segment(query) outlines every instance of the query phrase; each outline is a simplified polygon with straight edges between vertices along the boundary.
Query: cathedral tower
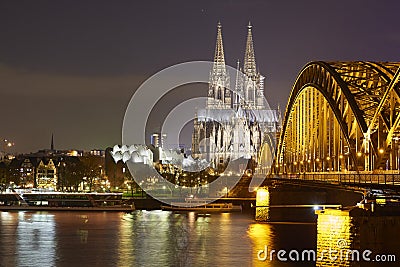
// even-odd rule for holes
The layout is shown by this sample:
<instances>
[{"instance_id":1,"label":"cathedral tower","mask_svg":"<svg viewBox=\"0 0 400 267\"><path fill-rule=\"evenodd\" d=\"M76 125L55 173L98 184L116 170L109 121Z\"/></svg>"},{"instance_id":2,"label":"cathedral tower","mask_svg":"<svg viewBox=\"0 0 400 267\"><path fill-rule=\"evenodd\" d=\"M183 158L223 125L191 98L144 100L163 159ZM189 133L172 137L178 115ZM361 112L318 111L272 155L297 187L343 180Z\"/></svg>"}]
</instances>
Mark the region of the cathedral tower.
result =
<instances>
[{"instance_id":1,"label":"cathedral tower","mask_svg":"<svg viewBox=\"0 0 400 267\"><path fill-rule=\"evenodd\" d=\"M209 90L208 89L207 109L227 109L231 108L231 100L230 83L229 76L226 69L224 51L223 47L222 32L222 28L221 23L218 23L217 30L217 38L214 59L213 67L210 73Z\"/></svg>"},{"instance_id":2,"label":"cathedral tower","mask_svg":"<svg viewBox=\"0 0 400 267\"><path fill-rule=\"evenodd\" d=\"M249 21L247 36L243 71L244 75L243 90L243 102L244 108L249 109L264 109L264 77L257 71L253 41L252 30L252 26Z\"/></svg>"},{"instance_id":3,"label":"cathedral tower","mask_svg":"<svg viewBox=\"0 0 400 267\"><path fill-rule=\"evenodd\" d=\"M237 62L236 80L232 92L230 88L230 81L226 66L222 36L222 27L218 22L217 33L217 38L213 64L210 72L209 87L206 108L198 109L196 113L192 138L192 157L204 159L209 162L211 167L221 171L228 162L243 158L257 163L263 146L269 141L271 147L275 147L273 139L279 126L279 121L276 111L268 109L264 97L264 78L257 69L253 40L252 27L250 23L247 27L247 36L243 63ZM264 138L271 135L273 138Z\"/></svg>"}]
</instances>

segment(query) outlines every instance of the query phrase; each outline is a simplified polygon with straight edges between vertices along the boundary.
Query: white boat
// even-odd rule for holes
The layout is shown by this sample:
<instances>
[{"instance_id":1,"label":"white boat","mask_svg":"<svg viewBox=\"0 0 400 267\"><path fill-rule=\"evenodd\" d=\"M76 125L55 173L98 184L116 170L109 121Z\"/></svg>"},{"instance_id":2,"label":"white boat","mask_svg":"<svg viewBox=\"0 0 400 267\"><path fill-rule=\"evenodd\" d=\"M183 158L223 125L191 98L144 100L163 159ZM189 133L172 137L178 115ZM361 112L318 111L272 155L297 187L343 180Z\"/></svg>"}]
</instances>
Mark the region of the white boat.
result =
<instances>
[{"instance_id":1,"label":"white boat","mask_svg":"<svg viewBox=\"0 0 400 267\"><path fill-rule=\"evenodd\" d=\"M0 210L66 210L70 211L75 210L80 211L84 210L107 211L130 211L134 210L134 206L125 204L122 199L122 193L82 193L74 192L70 193L60 192L37 192L33 191L33 192L16 193L16 192L0 194Z\"/></svg>"}]
</instances>

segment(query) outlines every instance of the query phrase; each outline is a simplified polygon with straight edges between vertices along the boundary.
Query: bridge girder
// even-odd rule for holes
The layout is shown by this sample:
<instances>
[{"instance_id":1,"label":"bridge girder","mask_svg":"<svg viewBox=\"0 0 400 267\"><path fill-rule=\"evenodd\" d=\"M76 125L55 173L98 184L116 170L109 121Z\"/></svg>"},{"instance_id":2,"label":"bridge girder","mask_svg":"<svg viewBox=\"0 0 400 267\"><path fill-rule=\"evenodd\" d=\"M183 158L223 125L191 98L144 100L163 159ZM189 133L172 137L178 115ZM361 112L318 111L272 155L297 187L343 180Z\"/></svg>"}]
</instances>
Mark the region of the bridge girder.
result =
<instances>
[{"instance_id":1,"label":"bridge girder","mask_svg":"<svg viewBox=\"0 0 400 267\"><path fill-rule=\"evenodd\" d=\"M318 62L308 63L300 72L293 86L285 114L276 155L276 172L325 171L392 169L399 168L399 151L398 145L400 117L400 63L350 62Z\"/></svg>"}]
</instances>

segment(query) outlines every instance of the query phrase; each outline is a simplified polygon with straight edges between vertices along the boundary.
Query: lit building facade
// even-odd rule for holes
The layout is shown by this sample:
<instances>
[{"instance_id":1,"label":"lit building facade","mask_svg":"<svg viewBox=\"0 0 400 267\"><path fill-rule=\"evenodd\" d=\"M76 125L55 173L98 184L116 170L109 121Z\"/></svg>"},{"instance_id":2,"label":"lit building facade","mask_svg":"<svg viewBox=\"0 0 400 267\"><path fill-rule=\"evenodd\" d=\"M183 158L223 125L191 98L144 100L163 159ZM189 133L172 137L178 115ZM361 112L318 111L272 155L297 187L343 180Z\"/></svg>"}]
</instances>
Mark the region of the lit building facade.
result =
<instances>
[{"instance_id":1,"label":"lit building facade","mask_svg":"<svg viewBox=\"0 0 400 267\"><path fill-rule=\"evenodd\" d=\"M257 71L252 32L252 25L248 25L247 39L243 67L238 62L235 85L231 88L231 82L226 68L222 36L222 28L219 22L217 30L217 39L213 65L210 75L208 95L205 109L198 109L194 121L194 128L192 138L192 153L193 157L203 158L210 162L213 167L241 158L252 159L256 162L260 163L263 156L263 147L267 144L269 157L273 155L276 142L276 134L279 130L280 124L279 110L271 110L265 100L264 93L264 77Z\"/></svg>"},{"instance_id":2,"label":"lit building facade","mask_svg":"<svg viewBox=\"0 0 400 267\"><path fill-rule=\"evenodd\" d=\"M164 133L153 133L151 136L151 142L150 142L153 146L157 148L158 147L164 147L164 142L166 139L167 135Z\"/></svg>"},{"instance_id":3,"label":"lit building facade","mask_svg":"<svg viewBox=\"0 0 400 267\"><path fill-rule=\"evenodd\" d=\"M35 173L35 169L34 165L30 159L29 158L25 158L21 164L20 171L20 184L24 186L25 187L32 188L34 185Z\"/></svg>"},{"instance_id":4,"label":"lit building facade","mask_svg":"<svg viewBox=\"0 0 400 267\"><path fill-rule=\"evenodd\" d=\"M45 163L42 159L39 163L36 173L36 184L37 188L51 188L56 189L58 180L57 171L56 165L54 163L52 159L50 159L46 162Z\"/></svg>"}]
</instances>

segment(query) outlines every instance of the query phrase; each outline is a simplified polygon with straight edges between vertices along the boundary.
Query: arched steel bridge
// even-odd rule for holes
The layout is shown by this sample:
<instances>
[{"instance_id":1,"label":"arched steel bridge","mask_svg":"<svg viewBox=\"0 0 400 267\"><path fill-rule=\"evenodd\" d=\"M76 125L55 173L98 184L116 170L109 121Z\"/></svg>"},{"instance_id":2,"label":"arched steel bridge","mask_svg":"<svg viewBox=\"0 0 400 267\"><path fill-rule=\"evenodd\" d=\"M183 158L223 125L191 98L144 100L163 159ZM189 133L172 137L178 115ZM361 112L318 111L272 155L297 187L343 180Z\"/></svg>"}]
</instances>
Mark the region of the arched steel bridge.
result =
<instances>
[{"instance_id":1,"label":"arched steel bridge","mask_svg":"<svg viewBox=\"0 0 400 267\"><path fill-rule=\"evenodd\" d=\"M300 72L293 86L285 114L273 168L275 173L334 173L384 173L399 172L400 166L400 62L323 62L319 61L307 64Z\"/></svg>"}]
</instances>

